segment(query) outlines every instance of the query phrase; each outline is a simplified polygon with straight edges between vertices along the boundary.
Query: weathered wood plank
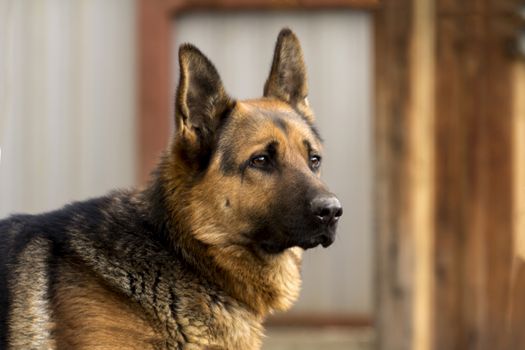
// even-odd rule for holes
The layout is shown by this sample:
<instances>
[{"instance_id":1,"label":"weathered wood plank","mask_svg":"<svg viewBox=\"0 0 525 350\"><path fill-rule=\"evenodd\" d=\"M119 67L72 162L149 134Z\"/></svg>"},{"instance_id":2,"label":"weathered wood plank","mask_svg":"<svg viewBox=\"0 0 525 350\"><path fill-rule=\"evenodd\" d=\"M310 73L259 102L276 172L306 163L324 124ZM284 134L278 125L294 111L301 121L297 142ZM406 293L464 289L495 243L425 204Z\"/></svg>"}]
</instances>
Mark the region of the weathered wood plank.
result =
<instances>
[{"instance_id":1,"label":"weathered wood plank","mask_svg":"<svg viewBox=\"0 0 525 350\"><path fill-rule=\"evenodd\" d=\"M171 67L170 43L169 39L170 29L170 19L165 8L158 0L139 0L138 5L138 41L137 45L138 53L139 84L138 89L139 98L138 133L138 156L137 169L139 184L143 184L149 179L149 174L154 168L161 152L166 148L169 139L171 122L170 107L174 92L170 91Z\"/></svg>"},{"instance_id":2,"label":"weathered wood plank","mask_svg":"<svg viewBox=\"0 0 525 350\"><path fill-rule=\"evenodd\" d=\"M410 81L411 56L410 51L410 34L413 29L413 9L411 0L384 1L376 14L375 23L375 50L376 54L375 71L376 78L375 91L376 186L377 244L377 307L378 349L393 350L411 349L413 339L413 326L412 322L413 304L413 237L407 212L409 205L409 173L410 140L409 136Z\"/></svg>"},{"instance_id":3,"label":"weathered wood plank","mask_svg":"<svg viewBox=\"0 0 525 350\"><path fill-rule=\"evenodd\" d=\"M194 10L203 9L208 10L212 9L223 10L241 10L245 9L249 10L302 9L319 9L342 8L370 9L375 7L379 4L380 0L154 0L164 2L164 6L173 12L178 12L184 10Z\"/></svg>"},{"instance_id":4,"label":"weathered wood plank","mask_svg":"<svg viewBox=\"0 0 525 350\"><path fill-rule=\"evenodd\" d=\"M438 76L436 138L436 260L436 309L441 311L435 315L435 349L501 349L504 343L506 308L509 295L509 286L512 255L512 171L511 116L512 96L511 61L505 49L505 39L498 12L486 2L480 5L480 1L472 0L472 14L467 11L443 14L438 20L438 64L435 71Z\"/></svg>"},{"instance_id":5,"label":"weathered wood plank","mask_svg":"<svg viewBox=\"0 0 525 350\"><path fill-rule=\"evenodd\" d=\"M479 302L480 290L476 285L483 282L482 237L469 235L469 224L476 226L478 215L471 221L477 210L475 188L479 187L475 166L478 155L479 130L477 126L481 115L484 111L483 102L475 97L483 93L486 77L483 73L484 63L483 40L483 21L477 17L461 18L446 16L437 20L436 101L436 122L435 126L436 152L436 167L435 264L436 282L435 309L440 311L435 315L435 349L469 349L467 343L475 341L475 336L468 329L476 330L477 315L467 315L468 311L477 308L465 306Z\"/></svg>"},{"instance_id":6,"label":"weathered wood plank","mask_svg":"<svg viewBox=\"0 0 525 350\"><path fill-rule=\"evenodd\" d=\"M488 77L488 84L486 94L480 97L486 100L486 114L480 124L481 134L480 151L484 156L478 160L476 172L481 175L482 186L480 193L482 226L481 233L485 235L486 245L487 282L486 297L486 321L481 338L483 342L481 349L495 349L504 347L506 332L506 311L510 294L511 269L513 258L512 204L513 196L512 180L513 166L513 147L512 143L513 127L512 94L513 80L512 76L513 60L506 49L507 41L507 34L504 27L505 17L501 17L497 14L491 15L487 19L487 45L486 50L487 64L485 70ZM512 332L523 332L521 328ZM495 11L495 5L489 3ZM480 234L474 231L470 234Z\"/></svg>"},{"instance_id":7,"label":"weathered wood plank","mask_svg":"<svg viewBox=\"0 0 525 350\"><path fill-rule=\"evenodd\" d=\"M414 2L414 27L412 38L411 52L413 65L411 71L411 101L410 122L411 144L410 148L411 190L411 227L414 237L414 299L413 324L414 336L412 342L412 348L422 350L429 350L432 344L433 334L433 301L435 291L433 270L434 264L434 236L435 160L435 73L435 0L419 0Z\"/></svg>"}]
</instances>

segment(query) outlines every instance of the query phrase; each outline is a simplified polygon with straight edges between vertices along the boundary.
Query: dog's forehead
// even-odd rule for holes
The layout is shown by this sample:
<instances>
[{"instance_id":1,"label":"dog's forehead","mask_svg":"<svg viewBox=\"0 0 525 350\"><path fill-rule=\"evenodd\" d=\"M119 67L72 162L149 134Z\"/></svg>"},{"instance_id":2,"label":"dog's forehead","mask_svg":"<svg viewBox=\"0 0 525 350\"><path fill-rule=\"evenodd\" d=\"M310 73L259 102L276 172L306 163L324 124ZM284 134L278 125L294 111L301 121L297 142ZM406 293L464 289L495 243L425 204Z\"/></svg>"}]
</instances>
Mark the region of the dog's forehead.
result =
<instances>
[{"instance_id":1,"label":"dog's forehead","mask_svg":"<svg viewBox=\"0 0 525 350\"><path fill-rule=\"evenodd\" d=\"M288 118L299 120L300 117L294 109L288 104L279 100L273 99L259 99L255 100L251 100L239 101L236 105L236 111L241 118L254 118L264 122L263 119Z\"/></svg>"},{"instance_id":2,"label":"dog's forehead","mask_svg":"<svg viewBox=\"0 0 525 350\"><path fill-rule=\"evenodd\" d=\"M236 129L243 130L243 133L260 132L272 128L276 128L287 134L293 133L302 135L309 138L313 138L315 142L320 141L318 136L312 125L307 122L305 118L301 116L299 111L293 108L287 103L271 98L264 98L262 99L238 101L232 113L233 118L231 126Z\"/></svg>"}]
</instances>

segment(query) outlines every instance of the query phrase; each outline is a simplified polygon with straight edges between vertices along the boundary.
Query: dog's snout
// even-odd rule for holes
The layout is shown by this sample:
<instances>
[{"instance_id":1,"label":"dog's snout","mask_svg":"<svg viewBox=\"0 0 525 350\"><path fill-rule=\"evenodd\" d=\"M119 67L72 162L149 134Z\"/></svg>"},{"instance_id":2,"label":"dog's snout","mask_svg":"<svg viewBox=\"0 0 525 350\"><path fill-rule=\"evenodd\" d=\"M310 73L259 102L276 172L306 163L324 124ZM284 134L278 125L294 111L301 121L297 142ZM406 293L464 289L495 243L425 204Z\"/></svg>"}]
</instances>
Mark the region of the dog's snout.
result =
<instances>
[{"instance_id":1,"label":"dog's snout","mask_svg":"<svg viewBox=\"0 0 525 350\"><path fill-rule=\"evenodd\" d=\"M323 223L328 224L335 223L341 216L343 212L342 206L338 199L334 196L322 196L314 198L311 203L312 213L322 221Z\"/></svg>"}]
</instances>

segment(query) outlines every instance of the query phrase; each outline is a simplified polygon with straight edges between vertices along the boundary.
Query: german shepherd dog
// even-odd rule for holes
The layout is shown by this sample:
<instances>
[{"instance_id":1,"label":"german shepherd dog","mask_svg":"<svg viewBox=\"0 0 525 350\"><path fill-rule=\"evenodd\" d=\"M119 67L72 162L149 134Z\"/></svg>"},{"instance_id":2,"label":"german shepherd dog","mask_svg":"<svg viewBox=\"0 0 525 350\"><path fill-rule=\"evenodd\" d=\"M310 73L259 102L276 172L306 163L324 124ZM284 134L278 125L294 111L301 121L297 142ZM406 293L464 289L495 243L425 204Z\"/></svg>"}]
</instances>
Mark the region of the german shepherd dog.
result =
<instances>
[{"instance_id":1,"label":"german shepherd dog","mask_svg":"<svg viewBox=\"0 0 525 350\"><path fill-rule=\"evenodd\" d=\"M340 203L319 179L322 146L307 99L307 80L301 47L295 33L284 28L278 36L271 70L261 99L237 101L228 96L212 63L194 46L185 43L179 50L180 76L175 108L176 131L170 146L161 159L149 185L143 190L115 191L103 197L70 204L59 210L39 215L15 215L0 222L0 348L5 349L225 349L241 350L260 349L265 317L275 311L288 309L299 295L301 251L320 245L327 247L333 242L337 223L342 211Z\"/></svg>"}]
</instances>

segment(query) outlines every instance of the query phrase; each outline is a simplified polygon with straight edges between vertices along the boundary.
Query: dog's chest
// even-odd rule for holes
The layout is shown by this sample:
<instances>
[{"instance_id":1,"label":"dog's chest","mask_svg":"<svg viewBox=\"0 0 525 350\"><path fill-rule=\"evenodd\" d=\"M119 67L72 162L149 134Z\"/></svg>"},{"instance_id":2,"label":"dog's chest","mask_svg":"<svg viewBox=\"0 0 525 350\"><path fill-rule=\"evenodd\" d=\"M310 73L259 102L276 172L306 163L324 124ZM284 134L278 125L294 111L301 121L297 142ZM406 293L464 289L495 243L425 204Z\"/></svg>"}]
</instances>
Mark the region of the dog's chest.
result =
<instances>
[{"instance_id":1,"label":"dog's chest","mask_svg":"<svg viewBox=\"0 0 525 350\"><path fill-rule=\"evenodd\" d=\"M184 297L180 299L180 307L176 316L176 322L179 329L187 343L184 349L244 349L248 350L260 348L263 333L261 322L249 311L235 300L227 298L220 298L221 300L210 300L210 296L197 293L192 296Z\"/></svg>"}]
</instances>

